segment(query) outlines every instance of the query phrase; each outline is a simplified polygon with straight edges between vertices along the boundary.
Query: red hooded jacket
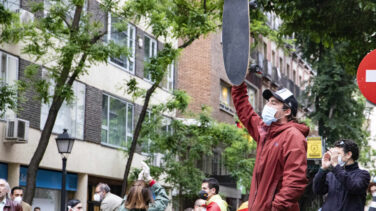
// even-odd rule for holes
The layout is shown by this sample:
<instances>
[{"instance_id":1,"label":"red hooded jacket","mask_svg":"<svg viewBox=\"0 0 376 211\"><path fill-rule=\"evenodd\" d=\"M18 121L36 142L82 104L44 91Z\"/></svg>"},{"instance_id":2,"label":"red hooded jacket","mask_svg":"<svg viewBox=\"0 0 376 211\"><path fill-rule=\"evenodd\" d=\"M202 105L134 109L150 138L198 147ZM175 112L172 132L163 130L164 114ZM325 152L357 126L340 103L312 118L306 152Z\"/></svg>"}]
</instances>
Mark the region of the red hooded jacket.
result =
<instances>
[{"instance_id":1,"label":"red hooded jacket","mask_svg":"<svg viewBox=\"0 0 376 211\"><path fill-rule=\"evenodd\" d=\"M232 87L232 95L235 107L239 118L250 134L257 143L257 149L256 162L254 167L248 206L251 211L285 210L288 211L300 211L299 207L298 200L303 193L308 181L306 176L307 164L306 152L307 146L305 137L309 134L309 128L305 125L296 123L291 121L285 124L273 123L269 126L265 124L257 113L253 109L248 100L247 88L244 83L239 86Z\"/></svg>"}]
</instances>

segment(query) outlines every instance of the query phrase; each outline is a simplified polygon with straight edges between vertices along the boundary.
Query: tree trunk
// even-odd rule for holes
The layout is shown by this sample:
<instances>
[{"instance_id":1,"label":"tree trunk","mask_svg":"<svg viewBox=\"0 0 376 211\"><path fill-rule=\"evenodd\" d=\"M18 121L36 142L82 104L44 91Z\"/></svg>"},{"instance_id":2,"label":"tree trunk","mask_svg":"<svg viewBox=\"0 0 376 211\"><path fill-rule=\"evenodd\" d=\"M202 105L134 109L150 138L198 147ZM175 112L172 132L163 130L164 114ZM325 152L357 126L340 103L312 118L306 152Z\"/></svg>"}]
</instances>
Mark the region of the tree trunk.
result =
<instances>
[{"instance_id":1,"label":"tree trunk","mask_svg":"<svg viewBox=\"0 0 376 211\"><path fill-rule=\"evenodd\" d=\"M320 76L322 67L321 63L323 58L323 47L322 43L320 43L319 50L319 58L317 72L317 76ZM321 117L318 121L318 132L319 136L323 136L323 132L324 122ZM315 109L316 111L320 110L320 101L319 99L321 95L322 97L321 93L317 93L316 95L315 102Z\"/></svg>"},{"instance_id":2,"label":"tree trunk","mask_svg":"<svg viewBox=\"0 0 376 211\"><path fill-rule=\"evenodd\" d=\"M184 204L182 189L180 185L179 187L179 211L184 211L184 209L183 202Z\"/></svg>"},{"instance_id":3,"label":"tree trunk","mask_svg":"<svg viewBox=\"0 0 376 211\"><path fill-rule=\"evenodd\" d=\"M132 162L133 158L136 148L139 135L142 128L142 124L144 120L149 103L150 99L152 95L156 89L159 83L160 82L155 82L152 86L147 92L145 98L144 104L138 120L136 126L133 137L131 146L128 154L128 158L123 178L122 189L122 197L124 197L126 193L126 191L128 187L128 182L127 180L129 175Z\"/></svg>"},{"instance_id":4,"label":"tree trunk","mask_svg":"<svg viewBox=\"0 0 376 211\"><path fill-rule=\"evenodd\" d=\"M40 163L43 157L49 142L50 137L55 123L58 112L64 100L65 99L54 99L50 108L46 122L42 131L36 151L35 151L28 167L27 176L27 183L25 191L25 196L24 201L30 204L32 204L35 192L37 171Z\"/></svg>"},{"instance_id":5,"label":"tree trunk","mask_svg":"<svg viewBox=\"0 0 376 211\"><path fill-rule=\"evenodd\" d=\"M131 147L128 154L128 158L123 178L122 187L122 197L124 197L126 193L126 191L128 187L128 178L133 158L136 148L138 139L142 126L146 113L149 103L151 97L163 78L162 76L162 78L154 83L150 89L148 89L146 94L145 99L142 110L141 111L139 119L138 119L134 133L132 142ZM198 38L198 36L195 36L186 41L180 46L177 48L182 49L183 49L190 45L194 40Z\"/></svg>"}]
</instances>

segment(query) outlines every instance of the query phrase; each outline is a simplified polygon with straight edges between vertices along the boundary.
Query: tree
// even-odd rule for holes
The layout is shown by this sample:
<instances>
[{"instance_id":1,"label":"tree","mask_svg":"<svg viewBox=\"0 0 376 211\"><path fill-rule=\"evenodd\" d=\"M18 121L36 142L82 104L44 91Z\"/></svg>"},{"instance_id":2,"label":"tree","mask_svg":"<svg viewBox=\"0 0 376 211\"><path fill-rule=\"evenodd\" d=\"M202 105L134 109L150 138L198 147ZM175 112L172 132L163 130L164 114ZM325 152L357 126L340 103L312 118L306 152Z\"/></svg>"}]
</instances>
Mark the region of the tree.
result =
<instances>
[{"instance_id":1,"label":"tree","mask_svg":"<svg viewBox=\"0 0 376 211\"><path fill-rule=\"evenodd\" d=\"M70 1L50 0L51 5L48 9L41 3L30 3L28 9L32 12L38 14L43 14L45 8L47 12L46 16L40 15L32 21L25 23L20 22L16 14L12 14L8 19L9 11L1 9L1 18L2 29L0 37L0 42L12 43L15 44L21 41L25 44L22 52L29 55L34 59L34 62L42 65L46 71L47 78L38 78L34 77L35 73L39 71L40 65L29 65L25 71L25 75L32 81L32 86L38 95L39 99L44 103L51 102L46 122L42 130L37 148L29 164L27 175L27 182L24 201L31 203L34 196L37 170L46 150L56 119L59 109L64 101L71 101L73 98L72 86L74 81L81 76L88 73L90 66L98 62L107 62L108 57L118 57L121 55L127 55L127 48L123 46L118 45L111 41L107 43L100 41L107 32L97 15L90 11L84 11L84 0L74 0ZM118 1L106 0L100 6L100 11L104 14L111 13L116 13L115 9L118 4ZM115 27L119 30L124 30L129 17L124 14L118 14L123 16L122 22ZM50 86L54 86L53 95L48 92ZM28 85L25 81L22 85Z\"/></svg>"},{"instance_id":2,"label":"tree","mask_svg":"<svg viewBox=\"0 0 376 211\"><path fill-rule=\"evenodd\" d=\"M218 28L218 22L220 22L220 13L223 2L219 0L211 1L202 1L180 0L175 1L169 0L142 0L138 1L128 1L122 9L122 13L127 14L134 17L135 21L139 21L141 17L145 17L149 19L149 27L152 28L153 34L156 38L163 37L169 37L175 39L180 39L182 43L177 49L173 48L171 44L167 43L162 51L158 52L157 56L146 63L144 71L151 76L153 84L144 94L144 103L135 128L131 145L128 154L128 158L124 173L122 189L122 195L124 195L128 184L127 179L131 169L131 165L138 141L139 136L144 122L150 99L152 95L163 80L168 65L172 63L177 57L180 50L190 45L193 41L201 36L214 31ZM140 93L135 80L132 80L127 83L127 91L136 95Z\"/></svg>"},{"instance_id":3,"label":"tree","mask_svg":"<svg viewBox=\"0 0 376 211\"><path fill-rule=\"evenodd\" d=\"M186 99L183 92L179 91L176 96L181 96L174 99L172 103L170 102L163 105L153 106L151 110L151 117L144 124L141 134L140 142L145 146L146 150L149 154L148 159L151 164L155 154L163 154L163 161L158 173L176 190L179 203L179 209L183 211L183 200L189 198L195 198L200 189L203 177L211 175L205 174L203 167L204 160L209 158L218 159L213 157L213 150L218 147L225 148L224 153L224 160L218 162L223 162L230 174L239 182L243 185L248 188L252 177L253 168L255 160L253 156L255 148L255 144L249 140L245 129L240 129L233 125L225 123L219 123L210 118L210 113L207 108L203 108L202 112L188 119L180 119L172 118L168 123L162 114L174 107L182 105L187 106L186 100L175 100L178 99Z\"/></svg>"}]
</instances>

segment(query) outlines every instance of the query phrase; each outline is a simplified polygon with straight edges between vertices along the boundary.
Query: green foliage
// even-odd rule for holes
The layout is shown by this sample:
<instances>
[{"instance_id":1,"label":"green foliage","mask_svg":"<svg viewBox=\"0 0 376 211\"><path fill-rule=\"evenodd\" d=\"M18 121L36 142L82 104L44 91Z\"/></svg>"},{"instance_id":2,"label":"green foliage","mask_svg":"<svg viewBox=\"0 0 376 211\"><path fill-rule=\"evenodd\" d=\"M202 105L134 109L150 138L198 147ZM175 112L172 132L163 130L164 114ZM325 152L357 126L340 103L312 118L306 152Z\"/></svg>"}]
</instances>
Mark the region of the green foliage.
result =
<instances>
[{"instance_id":1,"label":"green foliage","mask_svg":"<svg viewBox=\"0 0 376 211\"><path fill-rule=\"evenodd\" d=\"M253 38L254 36L256 43L255 41L255 45L256 47L259 42L261 42L260 36L269 38L270 40L276 42L277 46L285 50L285 51L289 51L291 50L285 47L288 46L292 46L296 40L292 39L288 39L281 35L283 34L279 32L280 31L271 28L267 23L267 18L263 11L259 9L252 9L254 10L250 10L250 31Z\"/></svg>"},{"instance_id":2,"label":"green foliage","mask_svg":"<svg viewBox=\"0 0 376 211\"><path fill-rule=\"evenodd\" d=\"M6 110L11 109L16 109L17 107L17 90L14 86L10 86L2 82L0 86L0 117L3 118Z\"/></svg>"},{"instance_id":3,"label":"green foliage","mask_svg":"<svg viewBox=\"0 0 376 211\"><path fill-rule=\"evenodd\" d=\"M172 119L169 126L172 130L165 130L166 126L166 122L160 112L160 109L153 110L152 118L148 119L144 124L141 137L142 143L145 146L143 150L148 151L150 163L154 158L155 153L159 153L163 154L163 160L162 175L165 175L166 181L186 196L194 196L200 189L202 179L206 176L202 166L204 159L212 158L213 154L213 149L220 147L226 148L223 153L224 157L224 163L231 175L238 181L242 181L242 185L248 188L253 169L254 159L250 157L256 146L248 140L246 131L238 128L234 125L230 125L225 123L217 123L209 116L209 112L204 107L203 111L192 119ZM174 107L179 107L178 102Z\"/></svg>"},{"instance_id":4,"label":"green foliage","mask_svg":"<svg viewBox=\"0 0 376 211\"><path fill-rule=\"evenodd\" d=\"M309 98L311 102L316 102L319 109L312 113L311 116L314 121L320 121L324 124L320 125L321 135L326 138L326 142L330 145L342 138L354 139L360 146L366 146L368 133L364 129L364 122L365 118L364 114L365 106L365 100L359 92L353 76L348 73L339 65L335 61L337 51L334 48L332 51L328 51L322 58L320 62L321 73L314 78L312 83L305 92L310 93Z\"/></svg>"}]
</instances>

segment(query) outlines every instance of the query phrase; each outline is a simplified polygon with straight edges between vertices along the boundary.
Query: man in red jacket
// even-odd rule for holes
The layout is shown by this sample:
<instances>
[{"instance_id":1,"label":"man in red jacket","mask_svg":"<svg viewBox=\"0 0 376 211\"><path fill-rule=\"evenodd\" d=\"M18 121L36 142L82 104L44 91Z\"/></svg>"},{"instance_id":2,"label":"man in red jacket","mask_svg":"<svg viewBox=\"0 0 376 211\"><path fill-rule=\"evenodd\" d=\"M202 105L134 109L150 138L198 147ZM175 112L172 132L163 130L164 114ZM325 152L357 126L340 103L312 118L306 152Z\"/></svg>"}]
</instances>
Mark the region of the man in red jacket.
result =
<instances>
[{"instance_id":1,"label":"man in red jacket","mask_svg":"<svg viewBox=\"0 0 376 211\"><path fill-rule=\"evenodd\" d=\"M262 95L268 101L263 110L262 114L262 118L255 112L248 100L246 83L232 87L232 95L235 107L239 118L250 134L257 143L257 150L255 167L254 167L248 206L249 210L254 211L282 210L287 211L299 211L298 200L303 193L308 181L306 175L307 166L306 153L307 146L305 137L309 134L309 128L302 124L298 124L295 119L298 108L298 102L290 91L286 89L282 89L276 92L265 90Z\"/></svg>"},{"instance_id":2,"label":"man in red jacket","mask_svg":"<svg viewBox=\"0 0 376 211\"><path fill-rule=\"evenodd\" d=\"M219 182L214 178L207 178L202 181L202 183L201 190L199 194L201 195L200 198L202 198L207 201L206 202L206 210L209 211L227 211L227 205L226 201L222 200L221 196L217 193L219 193Z\"/></svg>"}]
</instances>

